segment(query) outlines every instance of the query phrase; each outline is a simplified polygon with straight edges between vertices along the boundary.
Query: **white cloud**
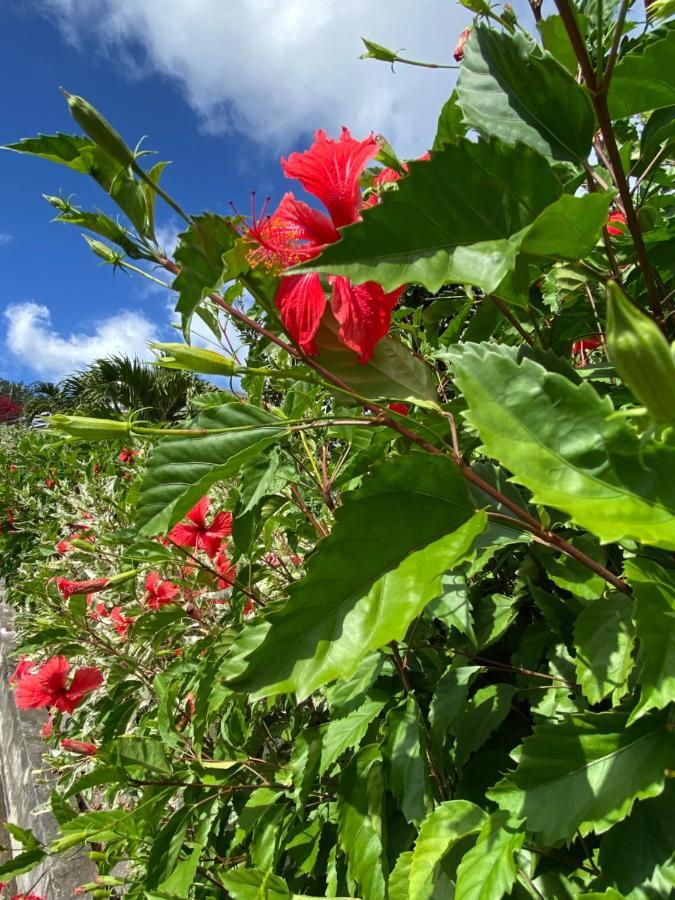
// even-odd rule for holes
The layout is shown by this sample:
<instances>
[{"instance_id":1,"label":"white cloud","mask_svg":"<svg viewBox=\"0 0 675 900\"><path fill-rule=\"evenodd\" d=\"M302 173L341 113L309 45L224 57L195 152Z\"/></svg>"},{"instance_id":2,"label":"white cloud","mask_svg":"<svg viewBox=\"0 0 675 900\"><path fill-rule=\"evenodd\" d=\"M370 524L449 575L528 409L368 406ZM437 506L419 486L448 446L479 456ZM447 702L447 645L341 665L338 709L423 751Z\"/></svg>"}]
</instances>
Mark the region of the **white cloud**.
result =
<instances>
[{"instance_id":1,"label":"white cloud","mask_svg":"<svg viewBox=\"0 0 675 900\"><path fill-rule=\"evenodd\" d=\"M0 233L0 246L7 245L13 240L14 236L10 234L4 233Z\"/></svg>"},{"instance_id":2,"label":"white cloud","mask_svg":"<svg viewBox=\"0 0 675 900\"><path fill-rule=\"evenodd\" d=\"M118 353L145 359L152 357L146 342L158 339L158 327L141 313L123 310L97 323L93 332L62 335L55 331L51 323L50 310L45 306L32 301L8 306L4 313L8 323L6 341L6 349L39 377L51 380L58 380L84 367L96 359Z\"/></svg>"},{"instance_id":3,"label":"white cloud","mask_svg":"<svg viewBox=\"0 0 675 900\"><path fill-rule=\"evenodd\" d=\"M361 35L396 49L404 47L406 57L453 64L451 53L458 36L471 14L448 0L391 0L379 8L362 0L168 0L151 0L33 0L56 16L68 39L85 44L90 54L92 37L136 76L155 71L175 79L208 130L219 131L234 129L274 149L292 150L299 136L322 126L335 135L344 123L359 137L372 131L384 133L404 156L422 153L433 139L438 111L453 87L455 72L398 66L395 75L385 63L359 60Z\"/></svg>"}]
</instances>

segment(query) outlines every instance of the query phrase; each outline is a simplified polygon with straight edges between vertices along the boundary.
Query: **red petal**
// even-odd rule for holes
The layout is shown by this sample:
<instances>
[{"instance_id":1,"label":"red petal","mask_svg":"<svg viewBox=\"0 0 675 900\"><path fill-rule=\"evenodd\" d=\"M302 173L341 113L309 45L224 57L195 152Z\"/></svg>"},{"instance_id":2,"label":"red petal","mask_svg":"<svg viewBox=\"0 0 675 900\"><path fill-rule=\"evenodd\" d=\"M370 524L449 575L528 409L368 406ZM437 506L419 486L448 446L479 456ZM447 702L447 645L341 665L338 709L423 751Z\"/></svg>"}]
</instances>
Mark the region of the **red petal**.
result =
<instances>
[{"instance_id":1,"label":"red petal","mask_svg":"<svg viewBox=\"0 0 675 900\"><path fill-rule=\"evenodd\" d=\"M309 150L303 153L294 153L286 160L282 158L282 167L286 177L298 179L305 190L320 199L328 210L335 226L340 227L354 222L357 218L361 203L360 198L359 179L364 167L379 153L379 147L373 136L359 142L353 139L347 129L343 128L342 135L338 141L328 138L323 129L316 132L315 141Z\"/></svg>"},{"instance_id":2,"label":"red petal","mask_svg":"<svg viewBox=\"0 0 675 900\"><path fill-rule=\"evenodd\" d=\"M287 276L281 279L275 300L287 332L296 343L309 355L316 355L318 350L314 342L326 304L326 299L318 274Z\"/></svg>"},{"instance_id":3,"label":"red petal","mask_svg":"<svg viewBox=\"0 0 675 900\"><path fill-rule=\"evenodd\" d=\"M197 526L180 523L172 528L168 535L169 539L180 546L188 547L195 547L200 534L200 530Z\"/></svg>"},{"instance_id":4,"label":"red petal","mask_svg":"<svg viewBox=\"0 0 675 900\"><path fill-rule=\"evenodd\" d=\"M369 360L375 345L389 330L392 310L395 306L402 292L402 288L390 293L386 294L380 285L370 282L360 285L354 285L346 278L338 276L331 279L333 286L332 302L331 306L334 316L340 325L339 336L341 341L359 354L359 361L363 364Z\"/></svg>"},{"instance_id":5,"label":"red petal","mask_svg":"<svg viewBox=\"0 0 675 900\"><path fill-rule=\"evenodd\" d=\"M221 536L228 536L232 534L232 522L233 518L231 513L227 511L220 511L215 516L210 526L208 526L208 533L217 534Z\"/></svg>"},{"instance_id":6,"label":"red petal","mask_svg":"<svg viewBox=\"0 0 675 900\"><path fill-rule=\"evenodd\" d=\"M52 699L51 693L47 690L38 675L25 675L21 680L18 685L15 692L15 700L16 704L19 709L24 709L45 707L51 705Z\"/></svg>"},{"instance_id":7,"label":"red petal","mask_svg":"<svg viewBox=\"0 0 675 900\"><path fill-rule=\"evenodd\" d=\"M68 700L77 704L85 695L95 690L103 684L103 676L100 670L94 667L84 667L77 670L74 676L70 687L67 692L67 696Z\"/></svg>"},{"instance_id":8,"label":"red petal","mask_svg":"<svg viewBox=\"0 0 675 900\"><path fill-rule=\"evenodd\" d=\"M149 573L146 577L145 584L146 591L154 594L157 590L157 586L160 579L159 573L155 571Z\"/></svg>"},{"instance_id":9,"label":"red petal","mask_svg":"<svg viewBox=\"0 0 675 900\"><path fill-rule=\"evenodd\" d=\"M206 516L208 512L210 504L210 498L205 496L188 512L186 517L202 530L206 528Z\"/></svg>"},{"instance_id":10,"label":"red petal","mask_svg":"<svg viewBox=\"0 0 675 900\"><path fill-rule=\"evenodd\" d=\"M203 549L212 560L217 555L222 543L222 538L221 534L208 532L201 535L196 545L196 549Z\"/></svg>"},{"instance_id":11,"label":"red petal","mask_svg":"<svg viewBox=\"0 0 675 900\"><path fill-rule=\"evenodd\" d=\"M321 246L335 242L339 239L339 234L329 217L305 203L295 199L292 193L288 192L282 199L275 215L296 230L298 239L308 241L311 245L315 245L317 250Z\"/></svg>"}]
</instances>

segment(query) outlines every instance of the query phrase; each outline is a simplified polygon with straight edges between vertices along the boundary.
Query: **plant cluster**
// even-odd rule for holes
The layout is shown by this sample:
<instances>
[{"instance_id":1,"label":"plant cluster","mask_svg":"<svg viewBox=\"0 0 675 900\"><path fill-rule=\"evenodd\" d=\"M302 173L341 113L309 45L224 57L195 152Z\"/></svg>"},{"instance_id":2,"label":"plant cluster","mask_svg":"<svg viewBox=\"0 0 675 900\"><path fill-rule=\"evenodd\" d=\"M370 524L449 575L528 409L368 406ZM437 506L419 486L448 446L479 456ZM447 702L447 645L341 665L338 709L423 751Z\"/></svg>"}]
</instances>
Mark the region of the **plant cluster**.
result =
<instances>
[{"instance_id":1,"label":"plant cluster","mask_svg":"<svg viewBox=\"0 0 675 900\"><path fill-rule=\"evenodd\" d=\"M317 134L312 147L282 160L283 169L317 204L286 194L272 213L190 215L161 187L162 161L150 166L85 99L66 95L82 135L41 135L10 146L92 176L116 203L123 221L49 196L60 220L86 230L92 251L112 266L171 279L185 336L195 315L211 329L217 350L177 343L154 345L161 368L239 379L241 396L216 390L194 398L198 411L167 428L132 410L115 420L55 414L48 440L12 431L8 468L62 454L71 474L37 492L7 477L9 597L23 625L22 654L15 677L18 705L49 708L49 760L60 778L51 802L62 836L48 848L17 826L7 826L24 850L0 868L0 878L28 870L47 855L84 847L100 868L91 895L157 898L446 898L465 900L667 897L675 886L673 794L675 655L675 252L672 151L675 146L675 32L665 0L650 4L650 23L629 0L556 0L556 13L544 18L536 0L531 33L507 4L499 14L482 0L465 0L477 18L455 49L460 79L441 112L431 152L404 162L382 137ZM158 197L186 222L173 258L155 240L155 203ZM397 64L427 65L367 41L366 56ZM247 349L245 358L227 349L234 328Z\"/></svg>"}]
</instances>

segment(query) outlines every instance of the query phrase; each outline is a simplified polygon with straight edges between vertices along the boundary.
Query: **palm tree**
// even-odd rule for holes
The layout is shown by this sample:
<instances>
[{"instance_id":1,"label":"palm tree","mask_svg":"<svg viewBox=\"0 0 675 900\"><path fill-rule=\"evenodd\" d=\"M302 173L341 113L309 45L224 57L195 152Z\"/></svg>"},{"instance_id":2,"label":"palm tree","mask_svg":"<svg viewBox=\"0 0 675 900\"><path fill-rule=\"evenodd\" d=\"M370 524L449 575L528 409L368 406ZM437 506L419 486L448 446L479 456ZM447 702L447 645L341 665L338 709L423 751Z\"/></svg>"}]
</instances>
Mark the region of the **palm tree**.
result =
<instances>
[{"instance_id":1,"label":"palm tree","mask_svg":"<svg viewBox=\"0 0 675 900\"><path fill-rule=\"evenodd\" d=\"M61 412L100 417L120 417L132 412L139 412L142 418L159 422L171 422L186 416L191 397L213 389L205 380L192 373L153 366L125 356L115 356L97 360L88 368L65 379L57 385L42 382L35 386L34 396L26 407L29 419L44 412Z\"/></svg>"}]
</instances>

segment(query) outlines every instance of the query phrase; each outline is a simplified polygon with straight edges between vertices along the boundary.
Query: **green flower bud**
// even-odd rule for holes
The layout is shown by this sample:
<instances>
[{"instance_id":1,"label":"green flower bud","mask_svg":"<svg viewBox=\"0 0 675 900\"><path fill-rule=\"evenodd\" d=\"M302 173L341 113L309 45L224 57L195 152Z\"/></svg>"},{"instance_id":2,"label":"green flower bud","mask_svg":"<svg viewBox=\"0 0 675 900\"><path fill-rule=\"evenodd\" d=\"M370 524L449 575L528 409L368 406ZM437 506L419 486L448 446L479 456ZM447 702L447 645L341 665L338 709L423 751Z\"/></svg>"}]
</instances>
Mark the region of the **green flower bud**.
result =
<instances>
[{"instance_id":1,"label":"green flower bud","mask_svg":"<svg viewBox=\"0 0 675 900\"><path fill-rule=\"evenodd\" d=\"M51 427L78 439L87 440L116 439L123 439L131 433L131 426L129 422L58 414L54 414L45 419Z\"/></svg>"},{"instance_id":2,"label":"green flower bud","mask_svg":"<svg viewBox=\"0 0 675 900\"><path fill-rule=\"evenodd\" d=\"M81 97L73 95L62 89L69 105L72 116L75 120L96 145L122 166L130 166L134 161L134 154L119 134L112 126L94 107Z\"/></svg>"},{"instance_id":3,"label":"green flower bud","mask_svg":"<svg viewBox=\"0 0 675 900\"><path fill-rule=\"evenodd\" d=\"M186 344L152 342L150 347L161 351L169 355L156 359L157 365L166 368L185 370L202 374L230 376L235 372L236 365L233 359L211 350L193 347Z\"/></svg>"},{"instance_id":4,"label":"green flower bud","mask_svg":"<svg viewBox=\"0 0 675 900\"><path fill-rule=\"evenodd\" d=\"M607 348L610 360L627 386L656 421L663 423L675 423L675 362L670 348L662 332L655 322L635 307L622 290L614 281L607 283Z\"/></svg>"}]
</instances>

